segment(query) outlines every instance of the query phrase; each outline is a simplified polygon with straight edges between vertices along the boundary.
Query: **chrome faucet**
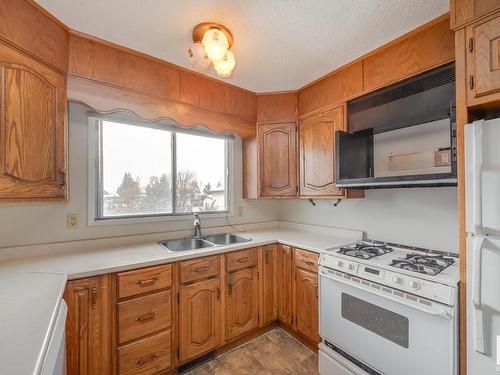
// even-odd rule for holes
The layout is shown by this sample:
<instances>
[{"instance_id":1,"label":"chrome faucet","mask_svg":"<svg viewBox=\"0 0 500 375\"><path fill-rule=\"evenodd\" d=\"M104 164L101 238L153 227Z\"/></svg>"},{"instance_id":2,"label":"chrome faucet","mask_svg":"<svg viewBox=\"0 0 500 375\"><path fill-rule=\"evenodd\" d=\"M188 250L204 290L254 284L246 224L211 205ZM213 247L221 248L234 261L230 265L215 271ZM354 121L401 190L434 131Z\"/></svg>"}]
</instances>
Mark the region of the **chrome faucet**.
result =
<instances>
[{"instance_id":1,"label":"chrome faucet","mask_svg":"<svg viewBox=\"0 0 500 375\"><path fill-rule=\"evenodd\" d=\"M202 236L201 225L201 219L197 213L194 213L194 237L197 238L201 237Z\"/></svg>"}]
</instances>

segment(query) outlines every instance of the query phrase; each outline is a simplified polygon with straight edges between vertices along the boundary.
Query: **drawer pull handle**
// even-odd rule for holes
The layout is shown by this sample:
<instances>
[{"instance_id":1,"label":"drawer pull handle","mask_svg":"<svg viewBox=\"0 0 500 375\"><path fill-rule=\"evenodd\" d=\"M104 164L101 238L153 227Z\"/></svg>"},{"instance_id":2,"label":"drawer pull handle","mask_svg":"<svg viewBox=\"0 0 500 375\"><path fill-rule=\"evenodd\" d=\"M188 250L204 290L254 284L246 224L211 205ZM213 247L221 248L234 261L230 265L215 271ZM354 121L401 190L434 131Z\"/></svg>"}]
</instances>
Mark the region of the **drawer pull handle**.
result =
<instances>
[{"instance_id":1,"label":"drawer pull handle","mask_svg":"<svg viewBox=\"0 0 500 375\"><path fill-rule=\"evenodd\" d=\"M145 321L152 319L159 315L159 313L158 312L154 312L148 315L140 316L136 318L136 321L142 322Z\"/></svg>"},{"instance_id":2,"label":"drawer pull handle","mask_svg":"<svg viewBox=\"0 0 500 375\"><path fill-rule=\"evenodd\" d=\"M311 261L303 258L301 258L300 261L308 265L313 266L314 264L315 263Z\"/></svg>"},{"instance_id":3,"label":"drawer pull handle","mask_svg":"<svg viewBox=\"0 0 500 375\"><path fill-rule=\"evenodd\" d=\"M198 273L205 272L209 270L209 267L202 267L194 269L195 272Z\"/></svg>"},{"instance_id":4,"label":"drawer pull handle","mask_svg":"<svg viewBox=\"0 0 500 375\"><path fill-rule=\"evenodd\" d=\"M217 300L220 300L220 288L218 287L217 286L216 295Z\"/></svg>"},{"instance_id":5,"label":"drawer pull handle","mask_svg":"<svg viewBox=\"0 0 500 375\"><path fill-rule=\"evenodd\" d=\"M243 257L241 258L240 259L239 257L238 262L243 263L248 261L248 257Z\"/></svg>"},{"instance_id":6,"label":"drawer pull handle","mask_svg":"<svg viewBox=\"0 0 500 375\"><path fill-rule=\"evenodd\" d=\"M155 354L152 354L148 356L143 358L137 359L135 362L135 364L139 365L143 365L154 360L159 356Z\"/></svg>"},{"instance_id":7,"label":"drawer pull handle","mask_svg":"<svg viewBox=\"0 0 500 375\"><path fill-rule=\"evenodd\" d=\"M140 280L135 283L136 285L143 286L147 286L155 283L159 278L160 277L156 275L150 279L144 280Z\"/></svg>"}]
</instances>

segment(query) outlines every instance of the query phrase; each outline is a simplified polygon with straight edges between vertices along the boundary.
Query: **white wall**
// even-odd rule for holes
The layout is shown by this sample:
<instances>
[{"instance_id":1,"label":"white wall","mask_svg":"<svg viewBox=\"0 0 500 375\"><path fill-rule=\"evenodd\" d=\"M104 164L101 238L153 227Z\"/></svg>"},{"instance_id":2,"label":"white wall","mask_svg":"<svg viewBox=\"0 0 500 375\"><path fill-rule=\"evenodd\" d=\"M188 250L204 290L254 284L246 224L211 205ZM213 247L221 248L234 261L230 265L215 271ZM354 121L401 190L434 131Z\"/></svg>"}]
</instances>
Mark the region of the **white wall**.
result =
<instances>
[{"instance_id":1,"label":"white wall","mask_svg":"<svg viewBox=\"0 0 500 375\"><path fill-rule=\"evenodd\" d=\"M349 229L364 230L370 238L447 251L457 251L458 246L457 223L457 188L398 189L366 191L366 198L342 201L338 207L334 207L331 201L317 200L315 208L306 200L242 200L241 195L241 141L235 140L235 206L243 206L243 217L228 217L231 224L260 222L280 219L302 223L326 225ZM70 203L10 204L0 204L0 247L106 237L187 229L192 227L192 219L145 224L110 225L88 227L87 222L87 119L85 107L71 103L69 114L69 149ZM79 229L66 230L66 213L78 213L80 217ZM204 219L204 226L218 226L227 224L225 218Z\"/></svg>"},{"instance_id":2,"label":"white wall","mask_svg":"<svg viewBox=\"0 0 500 375\"><path fill-rule=\"evenodd\" d=\"M374 190L367 190L364 199L343 200L337 207L333 207L333 201L315 200L316 206L312 206L307 200L290 200L282 202L280 219L302 223L323 225L351 229L363 230L369 238L408 245L450 252L458 252L457 189L453 187L446 188L425 188Z\"/></svg>"},{"instance_id":3,"label":"white wall","mask_svg":"<svg viewBox=\"0 0 500 375\"><path fill-rule=\"evenodd\" d=\"M88 149L87 144L87 130L88 124L86 107L76 104L70 104L69 111L69 169L70 203L8 204L0 204L0 247L96 238L187 229L192 227L192 218L188 219L162 222L158 223L96 226L88 227L87 222L87 190L88 185L87 172ZM234 146L235 206L243 206L243 217L229 217L230 224L250 223L274 220L279 219L279 201L268 201L242 200L242 179L241 140L237 139ZM66 229L66 217L67 213L79 213L79 228L71 230ZM203 223L205 227L226 225L226 217L221 218L205 219Z\"/></svg>"}]
</instances>

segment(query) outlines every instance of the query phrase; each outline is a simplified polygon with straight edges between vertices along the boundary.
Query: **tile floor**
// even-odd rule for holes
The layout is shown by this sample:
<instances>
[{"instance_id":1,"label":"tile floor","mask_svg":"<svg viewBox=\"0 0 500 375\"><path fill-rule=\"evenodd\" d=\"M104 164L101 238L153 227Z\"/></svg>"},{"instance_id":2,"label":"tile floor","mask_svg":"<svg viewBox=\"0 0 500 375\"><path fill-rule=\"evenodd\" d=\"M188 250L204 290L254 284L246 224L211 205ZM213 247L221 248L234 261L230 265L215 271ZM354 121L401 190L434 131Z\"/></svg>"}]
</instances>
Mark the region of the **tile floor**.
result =
<instances>
[{"instance_id":1,"label":"tile floor","mask_svg":"<svg viewBox=\"0 0 500 375\"><path fill-rule=\"evenodd\" d=\"M188 372L184 375L288 375L318 375L317 362L317 355L298 342L282 330L278 328L276 328L259 337Z\"/></svg>"}]
</instances>

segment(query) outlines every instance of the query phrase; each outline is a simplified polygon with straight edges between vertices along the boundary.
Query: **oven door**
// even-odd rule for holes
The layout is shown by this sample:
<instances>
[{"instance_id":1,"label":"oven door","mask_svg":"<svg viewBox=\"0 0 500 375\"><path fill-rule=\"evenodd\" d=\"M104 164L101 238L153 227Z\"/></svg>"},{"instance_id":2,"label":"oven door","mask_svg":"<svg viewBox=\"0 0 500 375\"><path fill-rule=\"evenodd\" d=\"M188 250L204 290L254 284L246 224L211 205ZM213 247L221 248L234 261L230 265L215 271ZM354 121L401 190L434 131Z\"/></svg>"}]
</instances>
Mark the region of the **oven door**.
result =
<instances>
[{"instance_id":1,"label":"oven door","mask_svg":"<svg viewBox=\"0 0 500 375\"><path fill-rule=\"evenodd\" d=\"M320 335L354 357L367 364L375 370L387 375L457 375L456 311L451 307L425 300L390 289L321 267L320 274Z\"/></svg>"}]
</instances>

